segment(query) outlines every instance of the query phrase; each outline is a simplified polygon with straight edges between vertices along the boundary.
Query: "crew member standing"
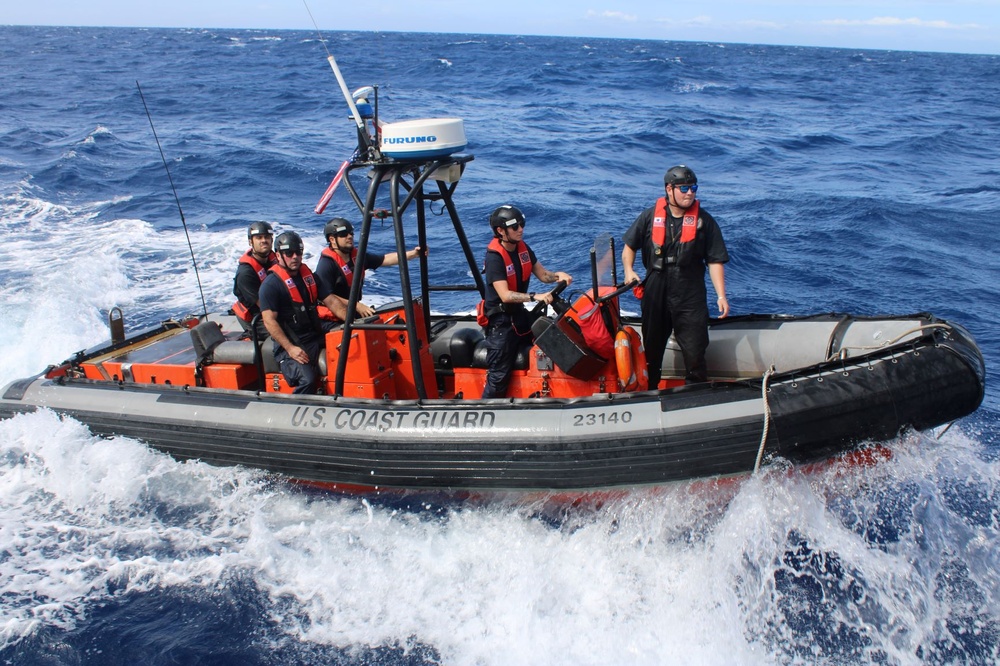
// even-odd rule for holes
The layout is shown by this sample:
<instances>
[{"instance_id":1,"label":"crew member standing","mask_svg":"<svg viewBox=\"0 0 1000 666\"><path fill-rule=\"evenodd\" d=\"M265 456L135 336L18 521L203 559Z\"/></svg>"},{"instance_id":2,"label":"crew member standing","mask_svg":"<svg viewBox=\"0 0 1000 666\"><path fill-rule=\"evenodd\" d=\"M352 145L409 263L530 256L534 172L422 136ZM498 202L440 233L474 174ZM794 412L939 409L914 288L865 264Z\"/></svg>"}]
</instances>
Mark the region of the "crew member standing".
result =
<instances>
[{"instance_id":1,"label":"crew member standing","mask_svg":"<svg viewBox=\"0 0 1000 666\"><path fill-rule=\"evenodd\" d=\"M689 168L682 165L670 168L664 176L665 194L654 206L643 211L624 235L622 256L625 284L640 281L633 267L637 250L641 252L646 278L641 291L643 343L648 365L649 387L658 387L664 351L672 331L681 348L686 370L685 383L708 381L705 355L709 343L707 295L705 280L706 266L715 291L721 319L728 315L730 307L726 296L724 266L729 256L720 228L711 215L701 208L695 195L698 189L696 174Z\"/></svg>"},{"instance_id":2,"label":"crew member standing","mask_svg":"<svg viewBox=\"0 0 1000 666\"><path fill-rule=\"evenodd\" d=\"M294 393L315 393L320 374L318 361L323 349L325 338L316 309L317 303L321 302L342 320L346 315L346 307L342 301L318 284L309 268L303 262L303 242L296 232L284 232L276 238L277 261L260 287L259 300L264 323L273 341L275 358L287 383L294 388Z\"/></svg>"},{"instance_id":3,"label":"crew member standing","mask_svg":"<svg viewBox=\"0 0 1000 666\"><path fill-rule=\"evenodd\" d=\"M333 218L324 226L324 236L327 242L316 268L316 277L330 292L343 299L345 303L349 300L350 290L355 274L355 262L358 252L354 242L354 228L350 222L342 218ZM375 270L382 266L394 266L399 263L398 252L392 252L385 254L366 252L364 265L366 270ZM355 313L361 317L368 317L375 313L373 308L361 302L360 294ZM417 257L421 250L417 247L405 254L407 260ZM329 312L320 307L320 315L327 320Z\"/></svg>"},{"instance_id":4,"label":"crew member standing","mask_svg":"<svg viewBox=\"0 0 1000 666\"><path fill-rule=\"evenodd\" d=\"M234 281L233 294L238 298L232 309L244 330L249 334L253 318L260 314L258 299L260 286L267 274L268 270L276 261L276 254L272 251L273 235L272 227L268 222L260 221L251 224L248 229L248 242L251 248L240 257ZM257 321L257 340L264 340L269 336L261 318Z\"/></svg>"},{"instance_id":5,"label":"crew member standing","mask_svg":"<svg viewBox=\"0 0 1000 666\"><path fill-rule=\"evenodd\" d=\"M488 322L485 328L488 371L482 399L505 397L519 349L533 342L531 327L533 319L525 309L524 303L540 302L547 305L553 301L552 291L540 294L527 291L532 273L543 283L565 282L568 286L573 278L566 273L548 271L536 258L534 253L524 241L525 217L519 209L509 204L496 209L490 216L490 226L494 236L487 249L484 267L486 289L485 306Z\"/></svg>"}]
</instances>

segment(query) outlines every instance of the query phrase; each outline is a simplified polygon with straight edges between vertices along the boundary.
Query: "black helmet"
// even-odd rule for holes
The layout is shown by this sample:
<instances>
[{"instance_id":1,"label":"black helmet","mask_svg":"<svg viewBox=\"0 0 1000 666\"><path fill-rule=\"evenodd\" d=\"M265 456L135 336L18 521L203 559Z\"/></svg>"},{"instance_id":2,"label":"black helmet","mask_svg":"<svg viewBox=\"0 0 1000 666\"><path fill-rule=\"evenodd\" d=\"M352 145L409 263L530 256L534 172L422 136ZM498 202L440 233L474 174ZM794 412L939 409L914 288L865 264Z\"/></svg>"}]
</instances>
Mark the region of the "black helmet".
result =
<instances>
[{"instance_id":1,"label":"black helmet","mask_svg":"<svg viewBox=\"0 0 1000 666\"><path fill-rule=\"evenodd\" d=\"M336 236L343 232L353 232L353 226L350 222L343 218L333 218L324 226L324 237L329 243L330 236Z\"/></svg>"},{"instance_id":2,"label":"black helmet","mask_svg":"<svg viewBox=\"0 0 1000 666\"><path fill-rule=\"evenodd\" d=\"M288 231L280 234L277 238L275 242L274 248L276 252L281 253L289 250L302 252L305 247L301 238L296 232Z\"/></svg>"},{"instance_id":3,"label":"black helmet","mask_svg":"<svg viewBox=\"0 0 1000 666\"><path fill-rule=\"evenodd\" d=\"M500 237L496 230L498 228L504 228L512 226L511 222L519 222L523 227L525 224L525 218L522 212L516 207L512 205L503 205L494 210L490 216L490 227L496 237Z\"/></svg>"},{"instance_id":4,"label":"black helmet","mask_svg":"<svg viewBox=\"0 0 1000 666\"><path fill-rule=\"evenodd\" d=\"M664 177L664 181L665 185L693 184L697 183L697 178L694 172L688 167L684 165L679 165L670 168L666 173Z\"/></svg>"},{"instance_id":5,"label":"black helmet","mask_svg":"<svg viewBox=\"0 0 1000 666\"><path fill-rule=\"evenodd\" d=\"M251 224L248 229L248 238L258 235L269 235L273 234L273 229L270 223L263 221L258 221Z\"/></svg>"}]
</instances>

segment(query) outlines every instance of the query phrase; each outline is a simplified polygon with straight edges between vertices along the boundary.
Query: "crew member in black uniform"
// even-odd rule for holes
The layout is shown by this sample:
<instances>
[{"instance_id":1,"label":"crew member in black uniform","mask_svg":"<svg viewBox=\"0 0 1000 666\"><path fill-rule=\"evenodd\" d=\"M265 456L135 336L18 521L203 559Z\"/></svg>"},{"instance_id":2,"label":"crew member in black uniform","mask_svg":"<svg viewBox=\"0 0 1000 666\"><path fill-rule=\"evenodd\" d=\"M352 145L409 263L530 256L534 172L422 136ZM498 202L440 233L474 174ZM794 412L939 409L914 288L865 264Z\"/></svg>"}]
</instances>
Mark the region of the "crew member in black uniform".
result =
<instances>
[{"instance_id":1,"label":"crew member in black uniform","mask_svg":"<svg viewBox=\"0 0 1000 666\"><path fill-rule=\"evenodd\" d=\"M354 243L354 228L350 222L342 218L333 218L324 226L324 235L327 245L317 263L315 274L319 282L331 292L344 300L345 304L348 300L355 270L355 262L358 252ZM366 270L374 270L384 266L394 266L399 263L398 252L392 252L385 254L366 252L364 265ZM361 302L359 295L356 312L359 317L368 317L375 313L373 308ZM419 255L421 248L417 247L405 254L408 261ZM329 312L320 307L321 318L329 319Z\"/></svg>"},{"instance_id":2,"label":"crew member in black uniform","mask_svg":"<svg viewBox=\"0 0 1000 666\"><path fill-rule=\"evenodd\" d=\"M637 250L641 252L646 279L637 295L641 294L643 343L647 359L650 388L658 387L663 356L672 331L681 348L685 364L685 383L708 381L705 356L709 341L707 295L705 280L706 266L715 291L721 319L729 314L730 307L726 296L724 266L729 256L720 228L711 215L701 208L695 196L698 188L696 175L690 168L682 165L670 168L664 176L665 196L639 215L623 237L622 265L626 284L640 281L633 267Z\"/></svg>"},{"instance_id":3,"label":"crew member in black uniform","mask_svg":"<svg viewBox=\"0 0 1000 666\"><path fill-rule=\"evenodd\" d=\"M293 387L295 393L315 393L319 375L318 359L323 350L324 338L323 327L316 311L317 303L321 302L342 320L346 315L346 307L342 301L318 284L309 268L303 262L303 242L296 232L283 232L276 240L277 262L260 286L259 301L264 323L273 341L275 356L286 382Z\"/></svg>"},{"instance_id":4,"label":"crew member in black uniform","mask_svg":"<svg viewBox=\"0 0 1000 666\"><path fill-rule=\"evenodd\" d=\"M490 216L490 226L494 236L487 249L484 267L486 288L485 305L488 323L485 328L488 371L482 398L505 398L519 347L532 344L531 325L534 318L525 310L524 303L540 302L547 305L553 301L552 291L539 294L527 291L532 273L543 283L565 282L568 286L573 278L566 273L548 271L537 259L530 247L523 241L525 218L519 209L509 204L496 209Z\"/></svg>"},{"instance_id":5,"label":"crew member in black uniform","mask_svg":"<svg viewBox=\"0 0 1000 666\"><path fill-rule=\"evenodd\" d=\"M232 307L233 313L237 316L245 332L250 333L251 322L260 312L258 297L260 286L267 274L268 269L276 262L276 254L272 251L273 237L272 227L268 222L260 221L250 224L248 231L248 242L251 248L240 257L234 281L233 294L238 298ZM267 339L268 334L262 320L258 319L257 330L257 340Z\"/></svg>"}]
</instances>

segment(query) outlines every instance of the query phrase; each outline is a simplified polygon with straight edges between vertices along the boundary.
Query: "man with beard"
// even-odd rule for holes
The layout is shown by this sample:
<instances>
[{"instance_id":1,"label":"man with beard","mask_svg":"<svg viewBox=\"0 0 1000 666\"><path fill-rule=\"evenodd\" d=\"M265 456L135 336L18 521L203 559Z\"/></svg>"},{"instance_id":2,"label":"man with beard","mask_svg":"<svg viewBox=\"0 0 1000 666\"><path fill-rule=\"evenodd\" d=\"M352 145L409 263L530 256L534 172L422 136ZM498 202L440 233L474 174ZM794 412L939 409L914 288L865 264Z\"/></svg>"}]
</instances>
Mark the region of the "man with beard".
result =
<instances>
[{"instance_id":1,"label":"man with beard","mask_svg":"<svg viewBox=\"0 0 1000 666\"><path fill-rule=\"evenodd\" d=\"M260 313L258 298L260 286L266 277L268 270L276 261L276 254L272 251L273 235L272 226L267 222L259 221L251 224L248 230L248 242L251 248L240 257L234 281L233 294L238 298L232 308L245 332L250 333L252 320ZM261 318L257 320L257 340L263 340L269 336Z\"/></svg>"}]
</instances>

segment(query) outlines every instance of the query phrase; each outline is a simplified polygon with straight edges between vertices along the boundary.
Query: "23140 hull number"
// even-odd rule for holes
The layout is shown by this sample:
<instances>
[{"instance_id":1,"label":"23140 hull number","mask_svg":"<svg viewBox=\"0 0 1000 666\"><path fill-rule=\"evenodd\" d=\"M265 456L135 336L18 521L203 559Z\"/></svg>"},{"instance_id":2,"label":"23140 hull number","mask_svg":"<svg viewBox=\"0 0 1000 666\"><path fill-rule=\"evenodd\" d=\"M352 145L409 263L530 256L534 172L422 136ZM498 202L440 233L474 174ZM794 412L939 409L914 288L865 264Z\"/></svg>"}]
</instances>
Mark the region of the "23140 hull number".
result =
<instances>
[{"instance_id":1,"label":"23140 hull number","mask_svg":"<svg viewBox=\"0 0 1000 666\"><path fill-rule=\"evenodd\" d=\"M573 425L577 427L598 426L618 424L626 424L632 421L632 413L628 411L620 412L604 412L584 414L578 414L573 417Z\"/></svg>"}]
</instances>

